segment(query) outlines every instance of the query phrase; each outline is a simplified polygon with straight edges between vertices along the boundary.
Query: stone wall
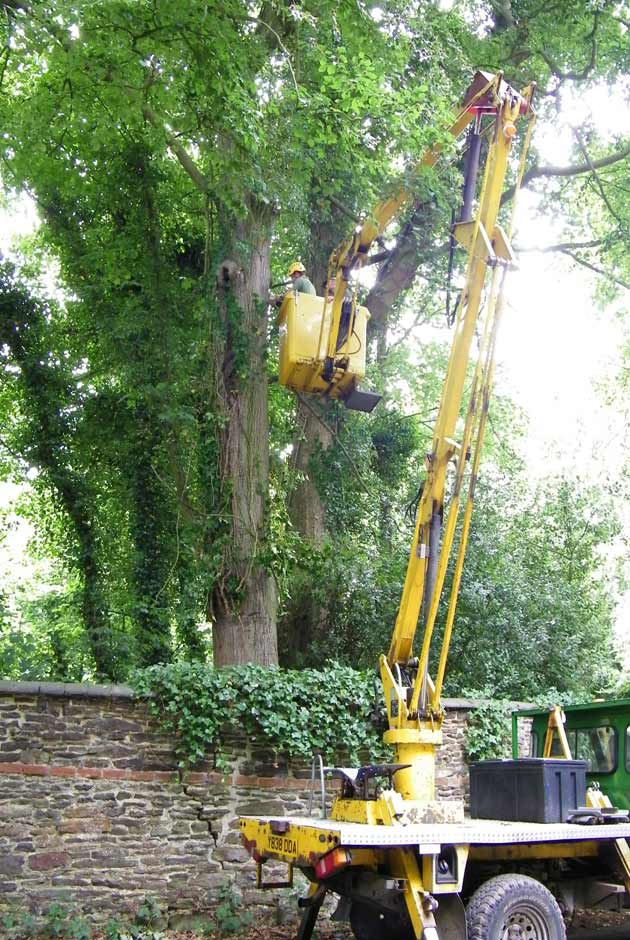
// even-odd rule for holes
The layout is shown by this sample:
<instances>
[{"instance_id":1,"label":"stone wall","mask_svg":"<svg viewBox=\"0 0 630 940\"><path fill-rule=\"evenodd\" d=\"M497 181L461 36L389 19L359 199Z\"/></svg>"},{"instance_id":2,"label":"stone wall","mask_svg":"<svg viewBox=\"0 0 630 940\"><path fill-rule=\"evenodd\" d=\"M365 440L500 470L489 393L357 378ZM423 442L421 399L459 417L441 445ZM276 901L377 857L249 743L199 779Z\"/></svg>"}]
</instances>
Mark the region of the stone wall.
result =
<instances>
[{"instance_id":1,"label":"stone wall","mask_svg":"<svg viewBox=\"0 0 630 940\"><path fill-rule=\"evenodd\" d=\"M0 682L0 911L26 907L39 914L55 899L73 904L98 920L115 913L133 912L147 895L154 898L173 923L190 914L211 909L221 886L229 881L242 895L244 904L266 905L271 910L279 904L278 895L261 894L255 888L255 869L241 845L236 819L238 814L305 814L309 796L308 772L234 734L222 750L222 774L209 764L188 772L178 767L173 740L159 730L144 703L135 701L129 688L117 687ZM466 798L467 778L464 757L465 719L472 702L448 701L444 746L438 758L437 783L441 798Z\"/></svg>"}]
</instances>

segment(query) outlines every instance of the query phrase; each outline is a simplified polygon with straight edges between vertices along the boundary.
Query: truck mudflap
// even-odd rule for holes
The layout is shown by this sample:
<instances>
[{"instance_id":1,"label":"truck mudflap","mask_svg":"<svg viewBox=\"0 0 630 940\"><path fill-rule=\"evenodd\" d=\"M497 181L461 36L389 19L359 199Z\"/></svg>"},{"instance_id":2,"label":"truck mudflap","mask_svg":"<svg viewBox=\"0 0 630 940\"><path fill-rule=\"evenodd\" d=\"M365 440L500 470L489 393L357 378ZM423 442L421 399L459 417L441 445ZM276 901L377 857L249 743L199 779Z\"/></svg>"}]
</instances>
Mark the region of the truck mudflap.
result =
<instances>
[{"instance_id":1,"label":"truck mudflap","mask_svg":"<svg viewBox=\"0 0 630 940\"><path fill-rule=\"evenodd\" d=\"M458 893L440 896L438 907L434 914L439 940L466 940L467 933L465 907Z\"/></svg>"}]
</instances>

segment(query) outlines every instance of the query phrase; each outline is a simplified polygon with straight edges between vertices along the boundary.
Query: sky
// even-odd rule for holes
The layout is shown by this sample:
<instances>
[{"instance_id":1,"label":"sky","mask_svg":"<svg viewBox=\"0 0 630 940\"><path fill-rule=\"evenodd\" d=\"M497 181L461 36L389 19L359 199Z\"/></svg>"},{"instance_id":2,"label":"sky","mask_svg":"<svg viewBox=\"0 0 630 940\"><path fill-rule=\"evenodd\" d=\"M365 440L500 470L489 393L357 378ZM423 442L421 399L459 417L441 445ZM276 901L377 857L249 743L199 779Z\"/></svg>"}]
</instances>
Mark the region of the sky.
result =
<instances>
[{"instance_id":1,"label":"sky","mask_svg":"<svg viewBox=\"0 0 630 940\"><path fill-rule=\"evenodd\" d=\"M619 372L626 330L618 312L617 302L601 312L592 301L597 276L577 267L559 253L521 253L518 270L509 275L507 286L508 305L498 342L498 387L513 397L528 414L530 419L526 453L533 473L542 475L549 466L591 469L602 460L601 444L607 444L606 458L611 469L618 469L623 456L620 437L623 429L624 402L606 403L605 380Z\"/></svg>"},{"instance_id":2,"label":"sky","mask_svg":"<svg viewBox=\"0 0 630 940\"><path fill-rule=\"evenodd\" d=\"M560 254L521 253L518 271L511 273L507 284L508 304L497 345L496 391L508 394L528 415L528 432L521 446L531 478L544 478L548 473L574 475L594 483L621 475L627 457L629 401L614 390L614 377L620 367L623 346L630 338L618 313L623 300L602 311L595 307L592 298L597 276L572 264ZM619 597L616 615L616 637L626 668L630 670L630 591ZM608 564L624 556L630 577L630 564L624 539L630 539L630 506L618 505L624 532L609 553ZM523 228L530 229L525 219Z\"/></svg>"},{"instance_id":3,"label":"sky","mask_svg":"<svg viewBox=\"0 0 630 940\"><path fill-rule=\"evenodd\" d=\"M601 311L592 300L598 277L559 253L523 250L534 246L543 247L557 242L563 221L538 217L536 195L524 190L519 201L515 239L520 248L518 271L511 274L508 286L509 307L498 343L498 387L510 392L529 415L529 431L524 451L532 474L542 476L547 468L560 473L564 468L593 481L620 474L627 456L622 443L627 442L630 401L614 389L614 376L620 368L623 347L630 342L629 326L630 291L621 291L620 298ZM630 137L630 80L626 79L613 88L603 85L584 94L564 93L556 126L537 129L534 141L543 163L559 166L570 165L575 127L591 125L609 146L620 136ZM630 670L630 590L618 599L616 622L617 641L626 668ZM618 506L624 531L610 554L624 558L629 578L630 566L625 540L630 541L630 506Z\"/></svg>"}]
</instances>

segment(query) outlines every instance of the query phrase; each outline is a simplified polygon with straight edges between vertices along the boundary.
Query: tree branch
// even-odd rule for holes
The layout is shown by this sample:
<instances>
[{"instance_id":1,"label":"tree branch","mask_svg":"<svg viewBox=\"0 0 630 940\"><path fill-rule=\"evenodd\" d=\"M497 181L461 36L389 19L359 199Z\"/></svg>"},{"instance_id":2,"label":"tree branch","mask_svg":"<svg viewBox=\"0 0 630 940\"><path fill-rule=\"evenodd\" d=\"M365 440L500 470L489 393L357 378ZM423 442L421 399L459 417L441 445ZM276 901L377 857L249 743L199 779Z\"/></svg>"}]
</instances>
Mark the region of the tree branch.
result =
<instances>
[{"instance_id":1,"label":"tree branch","mask_svg":"<svg viewBox=\"0 0 630 940\"><path fill-rule=\"evenodd\" d=\"M2 5L7 11L9 10L18 11L30 14L32 12L30 6L20 0L2 0Z\"/></svg>"},{"instance_id":2,"label":"tree branch","mask_svg":"<svg viewBox=\"0 0 630 940\"><path fill-rule=\"evenodd\" d=\"M399 345L405 343L411 333L420 325L424 325L429 322L430 317L426 316L421 309L417 313L412 324L404 332L401 337L400 337L389 345L387 349L387 354L388 354Z\"/></svg>"},{"instance_id":3,"label":"tree branch","mask_svg":"<svg viewBox=\"0 0 630 940\"><path fill-rule=\"evenodd\" d=\"M584 249L594 248L606 243L607 239L602 238L583 242L563 242L541 247L536 246L532 247L526 247L514 246L518 254L533 252L547 253L557 251L561 252L569 250Z\"/></svg>"},{"instance_id":4,"label":"tree branch","mask_svg":"<svg viewBox=\"0 0 630 940\"><path fill-rule=\"evenodd\" d=\"M23 454L21 454L15 450L2 438L0 438L0 447L4 448L12 457L19 461L25 462L26 460Z\"/></svg>"},{"instance_id":5,"label":"tree branch","mask_svg":"<svg viewBox=\"0 0 630 940\"><path fill-rule=\"evenodd\" d=\"M11 42L13 30L13 19L9 9L5 8L7 24L7 36L5 49L3 51L2 56L3 60L0 72L0 89L4 81L4 78L11 54Z\"/></svg>"},{"instance_id":6,"label":"tree branch","mask_svg":"<svg viewBox=\"0 0 630 940\"><path fill-rule=\"evenodd\" d=\"M283 51L286 57L287 64L289 68L297 98L301 101L296 75L291 62L291 57L290 53L286 47L277 31L266 22L261 19L253 16L250 21L262 26L270 32L275 38L282 51Z\"/></svg>"},{"instance_id":7,"label":"tree branch","mask_svg":"<svg viewBox=\"0 0 630 940\"><path fill-rule=\"evenodd\" d=\"M426 234L432 230L435 207L431 200L416 203L411 215L401 230L391 251L383 258L384 262L378 272L377 277L366 298L365 305L370 312L372 318L370 322L372 330L381 331L385 329L389 312L403 292L409 288L415 279L419 263L420 250L429 248L429 240ZM432 254L439 252L431 246Z\"/></svg>"},{"instance_id":8,"label":"tree branch","mask_svg":"<svg viewBox=\"0 0 630 940\"><path fill-rule=\"evenodd\" d=\"M164 132L168 146L173 152L199 191L205 194L209 193L209 187L208 182L201 171L185 149L177 140L172 133L170 133L148 105L144 105L142 111L145 118L153 127Z\"/></svg>"},{"instance_id":9,"label":"tree branch","mask_svg":"<svg viewBox=\"0 0 630 940\"><path fill-rule=\"evenodd\" d=\"M359 225L362 221L359 215L354 212L334 196L329 194L328 201L340 211L344 215Z\"/></svg>"},{"instance_id":10,"label":"tree branch","mask_svg":"<svg viewBox=\"0 0 630 940\"><path fill-rule=\"evenodd\" d=\"M539 54L551 70L554 75L561 81L569 80L576 81L585 81L595 67L597 59L597 42L596 38L599 21L600 11L594 12L593 27L591 31L585 38L591 41L591 51L589 61L580 72L572 70L564 73L544 50L539 50Z\"/></svg>"},{"instance_id":11,"label":"tree branch","mask_svg":"<svg viewBox=\"0 0 630 940\"><path fill-rule=\"evenodd\" d=\"M370 256L364 265L365 267L375 265L387 260L392 254L392 249L386 249L382 251Z\"/></svg>"},{"instance_id":12,"label":"tree branch","mask_svg":"<svg viewBox=\"0 0 630 940\"><path fill-rule=\"evenodd\" d=\"M599 191L602 198L611 215L623 226L623 222L613 208L609 201L600 178L583 141L582 136L578 128L573 128L574 135L577 141L581 151L590 169Z\"/></svg>"},{"instance_id":13,"label":"tree branch","mask_svg":"<svg viewBox=\"0 0 630 940\"><path fill-rule=\"evenodd\" d=\"M579 264L585 267L595 273L603 276L611 280L623 288L630 291L630 283L626 282L607 271L589 262L567 249L563 249L563 253Z\"/></svg>"},{"instance_id":14,"label":"tree branch","mask_svg":"<svg viewBox=\"0 0 630 940\"><path fill-rule=\"evenodd\" d=\"M544 165L531 167L523 176L522 188L535 179L553 177L567 178L583 174L612 165L630 156L630 145L621 150L589 163L565 166L561 167ZM512 186L504 192L501 202L503 204L509 201L514 197L516 187Z\"/></svg>"}]
</instances>

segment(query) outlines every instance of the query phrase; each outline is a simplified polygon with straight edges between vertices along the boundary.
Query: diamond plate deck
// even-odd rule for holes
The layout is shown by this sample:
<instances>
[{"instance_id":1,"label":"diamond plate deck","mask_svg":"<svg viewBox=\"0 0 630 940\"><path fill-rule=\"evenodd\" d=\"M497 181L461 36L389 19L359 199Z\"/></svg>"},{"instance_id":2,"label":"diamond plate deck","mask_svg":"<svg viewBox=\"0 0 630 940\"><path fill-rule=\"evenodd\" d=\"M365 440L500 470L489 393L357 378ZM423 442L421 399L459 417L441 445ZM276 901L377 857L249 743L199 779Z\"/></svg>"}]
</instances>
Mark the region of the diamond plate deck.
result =
<instances>
[{"instance_id":1,"label":"diamond plate deck","mask_svg":"<svg viewBox=\"0 0 630 940\"><path fill-rule=\"evenodd\" d=\"M341 822L331 819L316 819L309 817L266 817L253 816L244 818L254 819L261 823L276 821L337 834L341 846L391 846L436 844L501 845L523 843L534 843L605 840L630 838L630 823L597 825L553 824L467 819L463 823L419 824L404 826L384 826Z\"/></svg>"}]
</instances>

